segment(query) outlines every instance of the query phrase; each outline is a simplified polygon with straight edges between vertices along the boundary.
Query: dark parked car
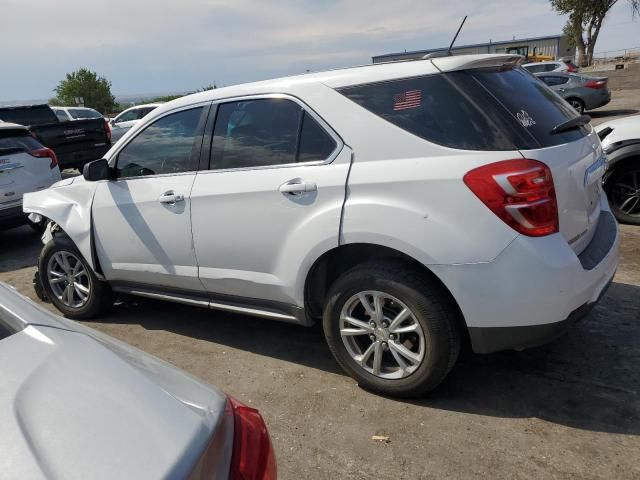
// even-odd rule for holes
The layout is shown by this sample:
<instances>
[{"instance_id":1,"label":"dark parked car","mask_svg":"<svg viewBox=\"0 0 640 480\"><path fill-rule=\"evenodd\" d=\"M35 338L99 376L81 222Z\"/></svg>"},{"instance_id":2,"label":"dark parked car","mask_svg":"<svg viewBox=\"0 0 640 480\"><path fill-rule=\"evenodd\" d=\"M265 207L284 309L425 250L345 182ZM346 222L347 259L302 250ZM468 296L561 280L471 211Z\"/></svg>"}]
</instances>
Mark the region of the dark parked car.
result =
<instances>
[{"instance_id":1,"label":"dark parked car","mask_svg":"<svg viewBox=\"0 0 640 480\"><path fill-rule=\"evenodd\" d=\"M580 113L603 106L609 103L611 99L611 93L608 87L608 77L593 77L579 74L560 72L549 72L547 73L539 73L535 75L565 99L569 103Z\"/></svg>"},{"instance_id":2,"label":"dark parked car","mask_svg":"<svg viewBox=\"0 0 640 480\"><path fill-rule=\"evenodd\" d=\"M111 146L111 128L104 118L94 118L61 122L51 108L45 104L39 105L0 107L0 120L21 125L27 126L32 134L36 138L45 146L52 149L56 155L61 169L75 167L81 168L87 162L102 158Z\"/></svg>"}]
</instances>

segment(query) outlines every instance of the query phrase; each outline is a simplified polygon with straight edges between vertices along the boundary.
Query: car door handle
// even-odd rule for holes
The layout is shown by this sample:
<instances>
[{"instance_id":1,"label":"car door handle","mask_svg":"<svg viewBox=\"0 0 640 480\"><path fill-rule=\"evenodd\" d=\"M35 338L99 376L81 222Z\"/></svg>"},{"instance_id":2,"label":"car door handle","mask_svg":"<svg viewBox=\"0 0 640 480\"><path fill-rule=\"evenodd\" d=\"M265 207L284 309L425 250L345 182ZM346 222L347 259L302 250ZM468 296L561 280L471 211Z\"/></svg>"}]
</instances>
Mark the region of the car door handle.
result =
<instances>
[{"instance_id":1,"label":"car door handle","mask_svg":"<svg viewBox=\"0 0 640 480\"><path fill-rule=\"evenodd\" d=\"M301 180L291 180L286 182L279 187L280 192L289 194L294 195L300 195L305 193L317 191L317 187L316 183L310 182L305 182Z\"/></svg>"},{"instance_id":2,"label":"car door handle","mask_svg":"<svg viewBox=\"0 0 640 480\"><path fill-rule=\"evenodd\" d=\"M184 200L184 196L176 193L172 191L167 191L160 196L159 201L159 202L163 204L174 205L179 202L183 202Z\"/></svg>"}]
</instances>

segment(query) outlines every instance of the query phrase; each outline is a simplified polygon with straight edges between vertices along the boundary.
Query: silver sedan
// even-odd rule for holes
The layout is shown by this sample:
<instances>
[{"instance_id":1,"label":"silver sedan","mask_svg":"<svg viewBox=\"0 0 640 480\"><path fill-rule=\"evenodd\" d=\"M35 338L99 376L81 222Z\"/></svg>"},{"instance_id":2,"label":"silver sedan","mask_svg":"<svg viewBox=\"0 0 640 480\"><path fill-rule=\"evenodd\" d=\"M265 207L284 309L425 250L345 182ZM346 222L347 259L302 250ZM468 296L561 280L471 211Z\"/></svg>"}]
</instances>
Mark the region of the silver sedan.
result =
<instances>
[{"instance_id":1,"label":"silver sedan","mask_svg":"<svg viewBox=\"0 0 640 480\"><path fill-rule=\"evenodd\" d=\"M240 478L247 479L276 479L275 459L268 433L259 413L171 365L112 338L74 322L48 313L8 286L0 283L0 452L0 470L2 478L39 479L157 479L161 478L200 479Z\"/></svg>"}]
</instances>

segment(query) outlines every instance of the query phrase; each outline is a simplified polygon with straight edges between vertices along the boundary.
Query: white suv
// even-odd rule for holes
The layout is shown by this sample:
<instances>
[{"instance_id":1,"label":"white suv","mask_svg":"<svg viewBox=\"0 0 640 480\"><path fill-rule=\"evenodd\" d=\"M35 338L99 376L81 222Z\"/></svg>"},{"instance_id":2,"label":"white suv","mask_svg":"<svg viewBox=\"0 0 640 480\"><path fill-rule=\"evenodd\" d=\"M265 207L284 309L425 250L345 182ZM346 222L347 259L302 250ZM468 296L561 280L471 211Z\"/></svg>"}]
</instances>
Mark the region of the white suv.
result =
<instances>
[{"instance_id":1,"label":"white suv","mask_svg":"<svg viewBox=\"0 0 640 480\"><path fill-rule=\"evenodd\" d=\"M52 150L44 146L32 136L29 130L25 126L0 121L0 230L28 223L22 207L24 193L46 189L61 179L61 175L56 155ZM34 229L41 230L43 224L30 223Z\"/></svg>"},{"instance_id":2,"label":"white suv","mask_svg":"<svg viewBox=\"0 0 640 480\"><path fill-rule=\"evenodd\" d=\"M476 352L526 348L552 340L596 303L612 279L618 262L618 229L600 185L605 161L597 134L568 104L518 65L518 55L455 56L352 68L222 88L181 98L156 109L109 151L106 159L86 165L83 178L65 180L47 192L27 196L24 209L52 220L39 261L40 278L49 297L64 314L75 319L97 316L112 304L114 291L308 325L322 320L327 342L340 365L366 388L394 395L416 395L436 387L451 369L467 336Z\"/></svg>"}]
</instances>

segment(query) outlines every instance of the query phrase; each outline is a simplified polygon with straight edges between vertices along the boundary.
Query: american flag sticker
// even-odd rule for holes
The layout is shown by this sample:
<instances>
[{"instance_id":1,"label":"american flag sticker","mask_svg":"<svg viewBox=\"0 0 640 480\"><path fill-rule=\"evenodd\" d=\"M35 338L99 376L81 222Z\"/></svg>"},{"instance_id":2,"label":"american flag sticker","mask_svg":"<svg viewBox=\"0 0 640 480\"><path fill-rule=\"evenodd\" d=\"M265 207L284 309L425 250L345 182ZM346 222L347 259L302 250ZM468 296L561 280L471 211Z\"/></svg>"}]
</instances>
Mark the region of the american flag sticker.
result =
<instances>
[{"instance_id":1,"label":"american flag sticker","mask_svg":"<svg viewBox=\"0 0 640 480\"><path fill-rule=\"evenodd\" d=\"M416 108L420 106L422 98L422 94L421 90L411 90L398 94L394 95L393 100L393 110L398 111L408 109Z\"/></svg>"}]
</instances>

